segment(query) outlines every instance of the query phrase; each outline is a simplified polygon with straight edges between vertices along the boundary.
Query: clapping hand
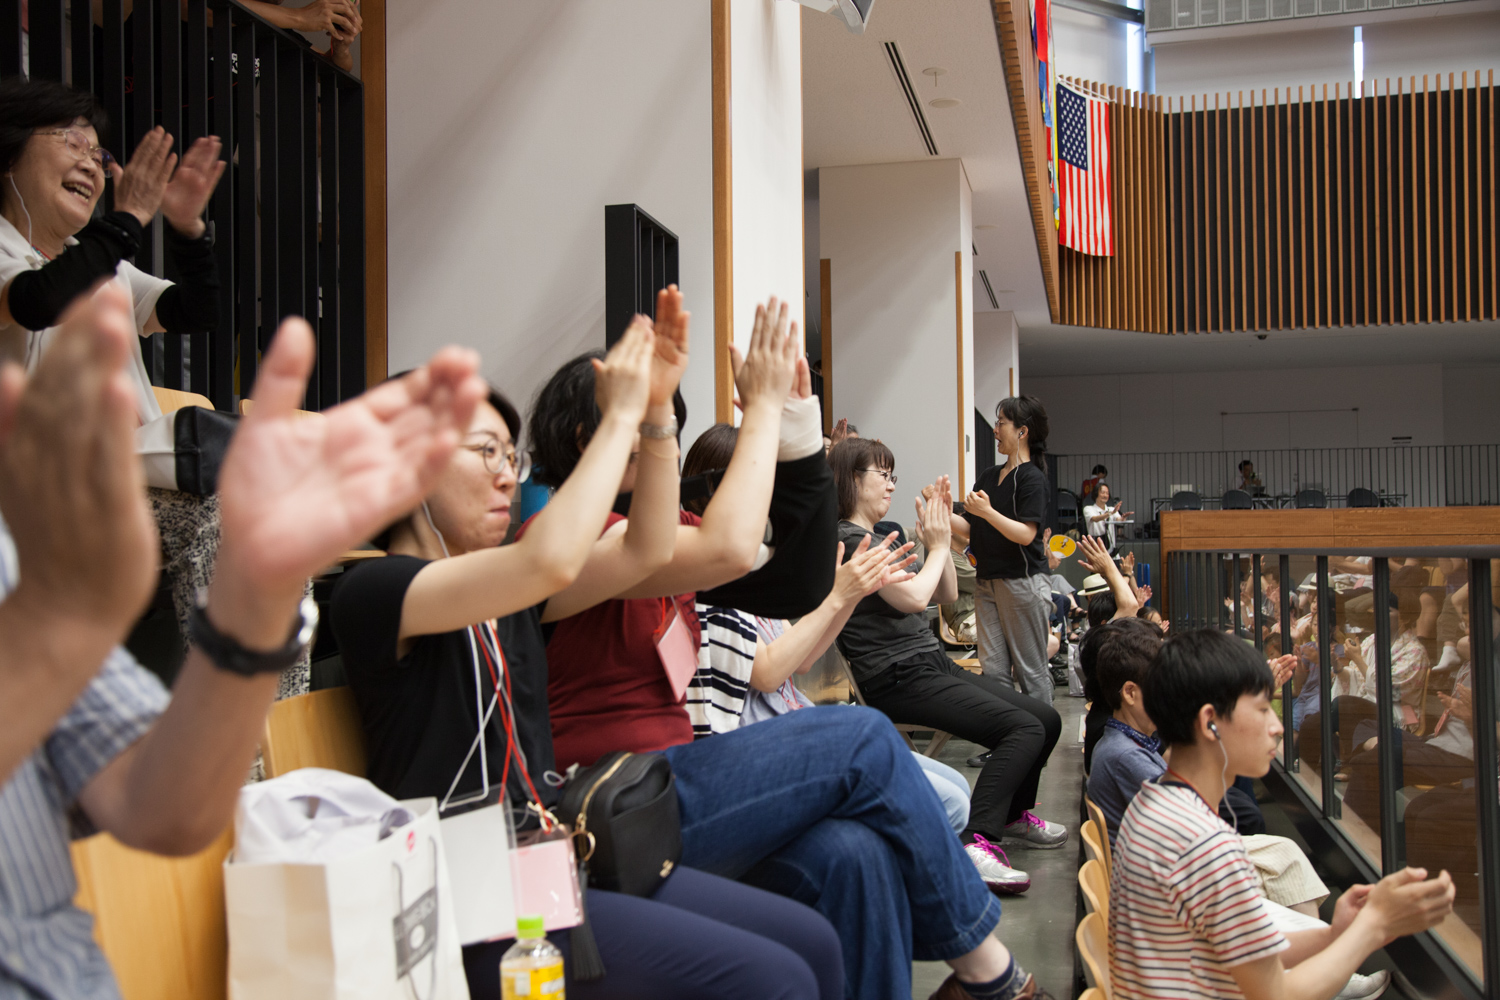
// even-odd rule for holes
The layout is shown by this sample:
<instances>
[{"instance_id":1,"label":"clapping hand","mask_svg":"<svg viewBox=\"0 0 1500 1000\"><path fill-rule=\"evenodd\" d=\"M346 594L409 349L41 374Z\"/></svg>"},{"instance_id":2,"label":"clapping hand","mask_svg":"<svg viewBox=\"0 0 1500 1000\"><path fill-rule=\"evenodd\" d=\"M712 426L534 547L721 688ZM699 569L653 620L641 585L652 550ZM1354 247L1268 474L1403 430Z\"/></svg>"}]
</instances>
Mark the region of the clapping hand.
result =
<instances>
[{"instance_id":1,"label":"clapping hand","mask_svg":"<svg viewBox=\"0 0 1500 1000\"><path fill-rule=\"evenodd\" d=\"M1452 696L1439 692L1437 696L1448 712L1467 725L1471 724L1473 716L1472 693L1468 685L1456 685Z\"/></svg>"},{"instance_id":2,"label":"clapping hand","mask_svg":"<svg viewBox=\"0 0 1500 1000\"><path fill-rule=\"evenodd\" d=\"M221 159L222 142L215 135L197 139L183 156L160 198L161 212L173 229L185 236L195 239L201 237L206 227L202 215L227 165L227 161Z\"/></svg>"},{"instance_id":3,"label":"clapping hand","mask_svg":"<svg viewBox=\"0 0 1500 1000\"><path fill-rule=\"evenodd\" d=\"M128 163L123 167L117 163L110 164L109 170L115 185L114 210L130 212L137 218L143 227L148 226L162 205L163 196L177 162L176 154L169 154L174 139L160 125L145 133Z\"/></svg>"},{"instance_id":4,"label":"clapping hand","mask_svg":"<svg viewBox=\"0 0 1500 1000\"><path fill-rule=\"evenodd\" d=\"M836 575L834 589L841 604L852 604L889 583L900 583L912 578L913 574L904 570L915 561L915 556L909 555L914 543L908 542L893 551L891 546L898 536L894 531L883 540L872 544L874 536L866 534L848 561L843 560L844 542L838 543Z\"/></svg>"},{"instance_id":5,"label":"clapping hand","mask_svg":"<svg viewBox=\"0 0 1500 1000\"><path fill-rule=\"evenodd\" d=\"M1083 536L1078 540L1077 547L1084 557L1079 560L1079 564L1095 573L1099 574L1107 579L1117 570L1106 546L1091 536Z\"/></svg>"},{"instance_id":6,"label":"clapping hand","mask_svg":"<svg viewBox=\"0 0 1500 1000\"><path fill-rule=\"evenodd\" d=\"M1267 661L1267 665L1272 671L1274 688L1281 689L1291 677L1298 663L1298 655L1289 653Z\"/></svg>"},{"instance_id":7,"label":"clapping hand","mask_svg":"<svg viewBox=\"0 0 1500 1000\"><path fill-rule=\"evenodd\" d=\"M754 324L747 352L743 356L734 344L729 345L738 398L736 403L746 410L757 404L770 404L779 410L791 391L798 372L797 361L801 355L797 324L791 322L788 306L773 297L763 306L757 306Z\"/></svg>"},{"instance_id":8,"label":"clapping hand","mask_svg":"<svg viewBox=\"0 0 1500 1000\"><path fill-rule=\"evenodd\" d=\"M640 422L657 389L657 356L655 346L656 337L647 318L638 314L603 360L593 359L596 403L601 413L616 413L632 426ZM670 389L666 396L670 402Z\"/></svg>"},{"instance_id":9,"label":"clapping hand","mask_svg":"<svg viewBox=\"0 0 1500 1000\"><path fill-rule=\"evenodd\" d=\"M1372 886L1361 915L1368 914L1379 921L1385 944L1400 937L1425 931L1443 920L1451 910L1455 892L1451 878L1446 871L1429 880L1426 869L1407 867L1384 878Z\"/></svg>"},{"instance_id":10,"label":"clapping hand","mask_svg":"<svg viewBox=\"0 0 1500 1000\"><path fill-rule=\"evenodd\" d=\"M965 513L971 513L979 517L983 518L985 514L993 511L989 498L986 492L979 490L972 490L965 495L964 502Z\"/></svg>"},{"instance_id":11,"label":"clapping hand","mask_svg":"<svg viewBox=\"0 0 1500 1000\"><path fill-rule=\"evenodd\" d=\"M654 354L652 359L650 405L671 405L674 394L687 367L689 358L689 329L690 313L682 309L683 296L675 284L658 292L655 324Z\"/></svg>"},{"instance_id":12,"label":"clapping hand","mask_svg":"<svg viewBox=\"0 0 1500 1000\"><path fill-rule=\"evenodd\" d=\"M946 500L945 476L931 486L931 494L925 501L919 497L915 502L917 517L916 531L927 550L929 558L934 558L948 549L951 536L951 502Z\"/></svg>"}]
</instances>

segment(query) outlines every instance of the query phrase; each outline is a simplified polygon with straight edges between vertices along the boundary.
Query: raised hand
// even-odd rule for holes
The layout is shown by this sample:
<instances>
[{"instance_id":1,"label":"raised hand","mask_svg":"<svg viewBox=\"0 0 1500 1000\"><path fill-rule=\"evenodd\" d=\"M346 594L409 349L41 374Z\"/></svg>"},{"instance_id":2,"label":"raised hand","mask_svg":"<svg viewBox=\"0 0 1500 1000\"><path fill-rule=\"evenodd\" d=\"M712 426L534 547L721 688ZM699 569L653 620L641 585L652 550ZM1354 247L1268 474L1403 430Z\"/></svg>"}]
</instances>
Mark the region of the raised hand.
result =
<instances>
[{"instance_id":1,"label":"raised hand","mask_svg":"<svg viewBox=\"0 0 1500 1000\"><path fill-rule=\"evenodd\" d=\"M779 410L791 389L797 373L797 361L800 354L800 341L796 324L790 322L789 306L773 297L763 307L758 305L748 351L743 357L734 345L730 344L731 360L741 406L746 410L759 403L772 405Z\"/></svg>"},{"instance_id":2,"label":"raised hand","mask_svg":"<svg viewBox=\"0 0 1500 1000\"><path fill-rule=\"evenodd\" d=\"M836 423L833 428L830 438L832 445L836 445L842 441L852 436L849 431L847 418L840 418Z\"/></svg>"},{"instance_id":3,"label":"raised hand","mask_svg":"<svg viewBox=\"0 0 1500 1000\"><path fill-rule=\"evenodd\" d=\"M919 498L915 503L918 520L916 530L928 553L928 558L939 558L949 547L951 536L951 504L945 502L942 485L940 481L933 485L933 493L925 502Z\"/></svg>"},{"instance_id":4,"label":"raised hand","mask_svg":"<svg viewBox=\"0 0 1500 1000\"><path fill-rule=\"evenodd\" d=\"M252 411L244 418L227 453L219 480L222 538L210 609L220 596L259 608L295 605L307 578L334 561L345 549L364 540L416 506L444 468L487 388L475 374L479 357L472 351L456 348L442 349L426 366L325 412L322 420L298 419L294 411L302 400L315 355L312 331L302 319L286 319L265 355L254 386Z\"/></svg>"},{"instance_id":5,"label":"raised hand","mask_svg":"<svg viewBox=\"0 0 1500 1000\"><path fill-rule=\"evenodd\" d=\"M1083 536L1078 540L1077 548L1085 557L1079 560L1079 564L1107 578L1113 573L1118 571L1105 545L1091 536Z\"/></svg>"},{"instance_id":6,"label":"raised hand","mask_svg":"<svg viewBox=\"0 0 1500 1000\"><path fill-rule=\"evenodd\" d=\"M617 412L631 424L640 422L653 398L656 387L656 337L647 318L637 314L624 334L603 360L593 359L596 403L601 413ZM670 402L672 390L668 390L666 400Z\"/></svg>"},{"instance_id":7,"label":"raised hand","mask_svg":"<svg viewBox=\"0 0 1500 1000\"><path fill-rule=\"evenodd\" d=\"M28 381L18 365L7 363L0 371L0 506L20 557L20 582L10 598L33 621L53 622L52 628L97 635L100 661L108 648L122 641L150 597L157 582L158 550L155 527L147 507L141 465L134 451L133 433L137 422L134 386L124 370L134 332L131 300L119 283L110 281L95 293L80 296L64 315L54 340Z\"/></svg>"},{"instance_id":8,"label":"raised hand","mask_svg":"<svg viewBox=\"0 0 1500 1000\"><path fill-rule=\"evenodd\" d=\"M650 405L670 405L674 394L687 367L689 358L689 329L690 313L682 309L683 296L675 284L659 291L656 310L654 350L652 361Z\"/></svg>"},{"instance_id":9,"label":"raised hand","mask_svg":"<svg viewBox=\"0 0 1500 1000\"><path fill-rule=\"evenodd\" d=\"M983 491L973 490L966 494L963 503L966 512L981 517L993 510L987 493Z\"/></svg>"},{"instance_id":10,"label":"raised hand","mask_svg":"<svg viewBox=\"0 0 1500 1000\"><path fill-rule=\"evenodd\" d=\"M163 195L177 163L177 156L169 152L174 139L160 126L156 126L143 137L127 165L122 168L117 162L110 165L110 172L115 184L114 206L116 211L127 211L134 215L143 227L149 225L161 206Z\"/></svg>"},{"instance_id":11,"label":"raised hand","mask_svg":"<svg viewBox=\"0 0 1500 1000\"><path fill-rule=\"evenodd\" d=\"M197 139L183 156L161 196L160 209L169 224L178 232L190 238L198 238L206 230L202 215L227 165L227 161L221 159L222 142L216 135Z\"/></svg>"},{"instance_id":12,"label":"raised hand","mask_svg":"<svg viewBox=\"0 0 1500 1000\"><path fill-rule=\"evenodd\" d=\"M898 535L893 532L883 540L872 544L873 536L867 535L861 540L854 553L847 562L843 561L844 543L839 542L834 589L841 604L853 603L878 590L887 583L899 583L912 578L912 574L904 570L916 560L914 556L908 555L914 544L909 542L892 551L891 546Z\"/></svg>"},{"instance_id":13,"label":"raised hand","mask_svg":"<svg viewBox=\"0 0 1500 1000\"><path fill-rule=\"evenodd\" d=\"M1291 677L1299 660L1296 654L1285 654L1267 662L1268 667L1272 670L1273 677L1273 684L1276 689L1280 689Z\"/></svg>"}]
</instances>

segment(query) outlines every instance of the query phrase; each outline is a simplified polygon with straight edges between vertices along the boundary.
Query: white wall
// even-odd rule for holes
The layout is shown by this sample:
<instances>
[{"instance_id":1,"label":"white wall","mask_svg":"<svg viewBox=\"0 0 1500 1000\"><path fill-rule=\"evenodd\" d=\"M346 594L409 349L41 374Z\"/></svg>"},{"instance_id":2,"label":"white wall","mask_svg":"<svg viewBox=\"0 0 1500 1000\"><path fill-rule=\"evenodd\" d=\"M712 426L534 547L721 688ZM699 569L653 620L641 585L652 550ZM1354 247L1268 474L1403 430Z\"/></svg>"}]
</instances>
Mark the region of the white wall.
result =
<instances>
[{"instance_id":1,"label":"white wall","mask_svg":"<svg viewBox=\"0 0 1500 1000\"><path fill-rule=\"evenodd\" d=\"M979 311L974 314L974 357L975 363L974 386L974 407L992 418L996 406L1000 400L1012 394L1012 385L1020 392L1019 331L1013 311Z\"/></svg>"},{"instance_id":2,"label":"white wall","mask_svg":"<svg viewBox=\"0 0 1500 1000\"><path fill-rule=\"evenodd\" d=\"M1500 365L1467 365L1463 366L1443 366L1443 398L1445 443L1455 445L1500 443L1500 395L1496 392L1500 384Z\"/></svg>"},{"instance_id":3,"label":"white wall","mask_svg":"<svg viewBox=\"0 0 1500 1000\"><path fill-rule=\"evenodd\" d=\"M677 234L681 242L681 285L693 316L692 365L682 386L690 412L686 443L713 420L713 249L709 5L699 0L662 0L647 6L605 0L481 3L454 0L389 0L388 96L390 371L420 363L439 345L455 342L477 347L484 356L483 373L523 406L563 360L604 343L604 205L635 201Z\"/></svg>"},{"instance_id":4,"label":"white wall","mask_svg":"<svg viewBox=\"0 0 1500 1000\"><path fill-rule=\"evenodd\" d=\"M1154 49L1157 93L1168 96L1194 95L1282 88L1284 101L1287 87L1330 84L1348 85L1353 79L1353 24L1312 29L1297 21L1294 30L1270 31L1283 26L1280 22L1267 26L1267 33L1221 29L1226 37L1180 42L1170 41L1171 32L1160 33ZM1500 12L1375 21L1363 24L1365 81L1381 80L1414 75L1455 72L1500 69Z\"/></svg>"},{"instance_id":5,"label":"white wall","mask_svg":"<svg viewBox=\"0 0 1500 1000\"><path fill-rule=\"evenodd\" d=\"M1132 38L1136 48L1140 45L1139 32L1131 32L1127 22L1080 11L1053 4L1050 9L1054 36L1054 50L1057 58L1059 75L1073 76L1099 83L1124 87L1130 84L1129 58Z\"/></svg>"},{"instance_id":6,"label":"white wall","mask_svg":"<svg viewBox=\"0 0 1500 1000\"><path fill-rule=\"evenodd\" d=\"M1043 399L1052 426L1048 449L1056 454L1208 451L1240 446L1232 439L1235 425L1257 421L1233 415L1259 411L1268 428L1290 411L1300 414L1292 420L1290 446L1323 446L1320 435L1336 434L1346 418L1336 412L1359 408L1356 434L1347 444L1364 447L1391 446L1393 437L1410 435L1413 446L1457 443L1445 437L1446 382L1444 365L1429 365L1187 373L1033 377L1026 379L1026 391ZM1474 426L1495 429L1500 420L1491 401L1488 422L1475 418ZM1487 396L1469 395L1477 407L1481 398L1493 399L1494 376L1500 369L1491 369ZM1500 432L1487 437L1488 442L1500 442Z\"/></svg>"},{"instance_id":7,"label":"white wall","mask_svg":"<svg viewBox=\"0 0 1500 1000\"><path fill-rule=\"evenodd\" d=\"M968 183L959 160L929 160L916 162L828 168L820 170L820 254L831 261L833 356L832 396L834 416L850 418L865 436L879 437L893 449L902 481L901 517L918 487L945 473L964 485L971 481L972 451L960 456L960 434L972 435L974 369L971 265L962 267L962 289L955 287L955 252L963 252L967 265L972 240ZM959 386L956 329L957 292L962 295L965 340L964 379Z\"/></svg>"}]
</instances>

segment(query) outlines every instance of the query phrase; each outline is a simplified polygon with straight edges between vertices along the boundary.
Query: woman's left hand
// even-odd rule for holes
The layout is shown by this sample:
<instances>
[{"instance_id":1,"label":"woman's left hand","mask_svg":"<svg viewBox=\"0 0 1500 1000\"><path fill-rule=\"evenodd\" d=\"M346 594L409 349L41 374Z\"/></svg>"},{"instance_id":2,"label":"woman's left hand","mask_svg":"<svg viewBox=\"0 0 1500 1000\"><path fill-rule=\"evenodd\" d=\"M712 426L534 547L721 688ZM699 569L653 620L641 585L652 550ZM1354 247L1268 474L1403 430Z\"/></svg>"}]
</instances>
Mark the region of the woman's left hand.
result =
<instances>
[{"instance_id":1,"label":"woman's left hand","mask_svg":"<svg viewBox=\"0 0 1500 1000\"><path fill-rule=\"evenodd\" d=\"M965 511L980 517L993 510L987 493L980 490L974 490L965 495L964 502Z\"/></svg>"},{"instance_id":2,"label":"woman's left hand","mask_svg":"<svg viewBox=\"0 0 1500 1000\"><path fill-rule=\"evenodd\" d=\"M202 216L210 198L227 165L220 157L222 142L217 136L210 136L197 139L183 156L161 197L161 212L173 229L185 236L196 239L204 233L205 225Z\"/></svg>"}]
</instances>

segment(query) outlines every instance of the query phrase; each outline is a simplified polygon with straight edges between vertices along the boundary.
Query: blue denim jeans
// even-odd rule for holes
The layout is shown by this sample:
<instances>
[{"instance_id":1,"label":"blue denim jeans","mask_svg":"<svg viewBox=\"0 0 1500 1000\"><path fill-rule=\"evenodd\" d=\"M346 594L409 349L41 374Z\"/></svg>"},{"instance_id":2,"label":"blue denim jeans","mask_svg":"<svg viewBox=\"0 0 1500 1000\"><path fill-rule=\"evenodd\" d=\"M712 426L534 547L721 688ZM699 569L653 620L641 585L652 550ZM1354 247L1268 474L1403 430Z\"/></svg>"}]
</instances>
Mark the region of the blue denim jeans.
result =
<instances>
[{"instance_id":1,"label":"blue denim jeans","mask_svg":"<svg viewBox=\"0 0 1500 1000\"><path fill-rule=\"evenodd\" d=\"M910 997L911 960L947 960L971 952L997 927L1001 904L986 888L949 826L931 784L887 719L876 711L855 707L829 706L805 709L749 727L664 751L672 766L680 799L684 864L778 892L818 909L837 929L843 950L848 997L884 1000Z\"/></svg>"}]
</instances>

